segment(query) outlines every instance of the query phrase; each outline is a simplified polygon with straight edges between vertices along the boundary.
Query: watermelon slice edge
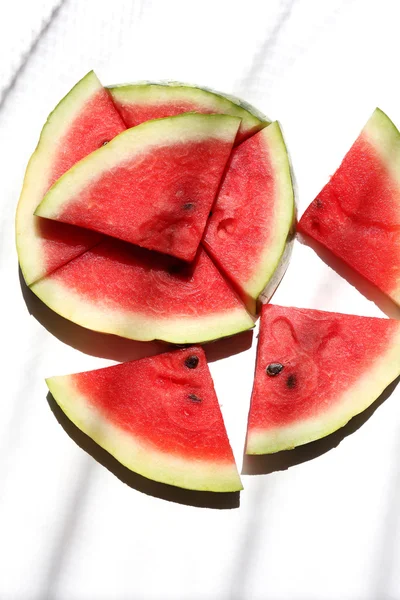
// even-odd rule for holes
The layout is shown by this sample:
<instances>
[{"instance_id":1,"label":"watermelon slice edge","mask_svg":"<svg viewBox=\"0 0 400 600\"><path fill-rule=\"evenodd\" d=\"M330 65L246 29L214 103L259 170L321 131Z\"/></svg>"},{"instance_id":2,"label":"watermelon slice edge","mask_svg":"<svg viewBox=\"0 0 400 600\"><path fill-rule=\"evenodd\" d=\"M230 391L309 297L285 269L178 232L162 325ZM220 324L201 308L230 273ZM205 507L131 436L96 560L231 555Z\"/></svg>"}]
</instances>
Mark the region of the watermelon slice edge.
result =
<instances>
[{"instance_id":1,"label":"watermelon slice edge","mask_svg":"<svg viewBox=\"0 0 400 600\"><path fill-rule=\"evenodd\" d=\"M237 145L267 125L269 121L258 111L248 104L235 97L217 92L208 88L175 82L142 82L130 84L122 84L108 87L116 107L128 127L135 126L147 120L172 116L186 112L198 112L204 114L226 114L239 117L242 121L236 140Z\"/></svg>"},{"instance_id":2,"label":"watermelon slice edge","mask_svg":"<svg viewBox=\"0 0 400 600\"><path fill-rule=\"evenodd\" d=\"M270 297L284 273L290 251L286 248L292 239L295 217L295 207L291 171L284 139L278 122L274 122L245 141L234 150L224 179L207 225L203 243L221 269L234 284L250 313L255 314L258 299L263 295L264 300Z\"/></svg>"},{"instance_id":3,"label":"watermelon slice edge","mask_svg":"<svg viewBox=\"0 0 400 600\"><path fill-rule=\"evenodd\" d=\"M114 137L126 128L119 114L113 104L109 93L101 84L94 72L90 70L67 94L52 111L42 129L38 143L27 165L21 192L17 207L15 220L17 253L21 270L27 285L31 284L87 250L99 242L101 236L96 233L64 224L53 223L32 215L52 184L78 160Z\"/></svg>"},{"instance_id":4,"label":"watermelon slice edge","mask_svg":"<svg viewBox=\"0 0 400 600\"><path fill-rule=\"evenodd\" d=\"M226 432L203 350L198 347L192 347L93 371L45 379L53 397L66 416L82 431L129 469L149 479L187 489L218 492L237 492L243 489ZM184 359L194 354L199 358L198 368L190 369L184 366ZM172 383L168 373L172 368L175 374ZM146 389L146 380L151 389ZM197 394L188 394L193 389ZM170 391L166 394L169 385Z\"/></svg>"},{"instance_id":5,"label":"watermelon slice edge","mask_svg":"<svg viewBox=\"0 0 400 600\"><path fill-rule=\"evenodd\" d=\"M261 317L255 377L249 415L246 454L268 454L291 449L326 436L340 428L355 416L369 407L400 374L400 322L390 319L339 314L316 310L264 305ZM276 376L269 376L266 370L269 364L281 364L284 368Z\"/></svg>"}]
</instances>

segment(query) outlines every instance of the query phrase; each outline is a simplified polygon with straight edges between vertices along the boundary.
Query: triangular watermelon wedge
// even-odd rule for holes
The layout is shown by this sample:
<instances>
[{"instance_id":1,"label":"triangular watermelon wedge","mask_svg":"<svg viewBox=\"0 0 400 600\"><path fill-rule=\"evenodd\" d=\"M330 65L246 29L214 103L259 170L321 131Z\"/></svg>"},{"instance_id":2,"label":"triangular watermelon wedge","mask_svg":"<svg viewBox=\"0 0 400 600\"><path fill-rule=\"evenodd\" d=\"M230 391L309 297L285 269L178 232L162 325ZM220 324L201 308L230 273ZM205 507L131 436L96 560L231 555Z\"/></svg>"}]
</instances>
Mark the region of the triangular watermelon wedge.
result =
<instances>
[{"instance_id":1,"label":"triangular watermelon wedge","mask_svg":"<svg viewBox=\"0 0 400 600\"><path fill-rule=\"evenodd\" d=\"M373 403L390 383L400 374L400 322L396 320L355 316L313 310L264 305L261 317L255 378L249 415L246 450L246 454L266 454L289 449L323 437L337 430Z\"/></svg>"},{"instance_id":2,"label":"triangular watermelon wedge","mask_svg":"<svg viewBox=\"0 0 400 600\"><path fill-rule=\"evenodd\" d=\"M36 215L91 229L149 249L172 255L187 261L194 259L213 203L240 124L240 118L223 115L189 114L146 122L119 135L106 146L96 151L76 165L51 188L36 211Z\"/></svg>"},{"instance_id":3,"label":"triangular watermelon wedge","mask_svg":"<svg viewBox=\"0 0 400 600\"><path fill-rule=\"evenodd\" d=\"M250 312L255 313L257 300L273 276L284 252L294 220L294 197L288 155L279 125L276 121L244 142L233 151L223 182L205 231L204 245L218 265L234 284Z\"/></svg>"},{"instance_id":4,"label":"triangular watermelon wedge","mask_svg":"<svg viewBox=\"0 0 400 600\"><path fill-rule=\"evenodd\" d=\"M193 264L187 265L171 257L146 250L108 237L100 244L34 284L31 289L43 302L62 316L78 324L93 330L142 341L157 339L179 344L204 342L235 334L253 327L254 323L241 302L230 288L205 251L201 248Z\"/></svg>"},{"instance_id":5,"label":"triangular watermelon wedge","mask_svg":"<svg viewBox=\"0 0 400 600\"><path fill-rule=\"evenodd\" d=\"M400 304L400 135L398 130L386 115L380 110L376 109L333 177L307 209L298 224L298 231L309 236L327 248L357 272L389 296L395 303Z\"/></svg>"},{"instance_id":6,"label":"triangular watermelon wedge","mask_svg":"<svg viewBox=\"0 0 400 600\"><path fill-rule=\"evenodd\" d=\"M49 378L46 382L54 398L62 410L75 425L129 469L149 479L187 489L217 492L234 492L242 489L241 483L204 353L200 347L192 347L88 372Z\"/></svg>"},{"instance_id":7,"label":"triangular watermelon wedge","mask_svg":"<svg viewBox=\"0 0 400 600\"><path fill-rule=\"evenodd\" d=\"M28 164L16 215L16 240L19 262L25 280L28 285L58 268L97 243L100 238L99 234L39 218L33 215L35 210L52 184L78 161L107 142L126 129L125 125L115 108L108 92L102 86L92 70L64 97L49 116L42 130L38 145Z\"/></svg>"},{"instance_id":8,"label":"triangular watermelon wedge","mask_svg":"<svg viewBox=\"0 0 400 600\"><path fill-rule=\"evenodd\" d=\"M127 127L132 127L149 120L179 115L186 112L195 112L205 114L225 114L241 118L241 124L235 141L237 145L269 123L260 115L256 115L249 106L236 99L231 98L204 88L173 82L156 84L150 83L131 84L114 86L109 89L116 107L120 113Z\"/></svg>"}]
</instances>

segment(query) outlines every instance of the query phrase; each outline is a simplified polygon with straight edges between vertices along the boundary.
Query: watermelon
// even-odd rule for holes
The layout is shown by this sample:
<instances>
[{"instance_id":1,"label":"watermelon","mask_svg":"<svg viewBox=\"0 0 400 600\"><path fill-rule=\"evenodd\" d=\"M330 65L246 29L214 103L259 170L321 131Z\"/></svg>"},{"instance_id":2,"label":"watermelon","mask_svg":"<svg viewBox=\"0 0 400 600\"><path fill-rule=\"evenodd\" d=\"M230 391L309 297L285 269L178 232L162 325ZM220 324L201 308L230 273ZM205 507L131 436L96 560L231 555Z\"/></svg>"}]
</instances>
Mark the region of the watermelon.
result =
<instances>
[{"instance_id":1,"label":"watermelon","mask_svg":"<svg viewBox=\"0 0 400 600\"><path fill-rule=\"evenodd\" d=\"M204 353L200 347L191 347L102 369L70 375L53 377L45 380L54 398L62 410L75 425L129 469L152 480L188 489L218 492L240 491L242 487Z\"/></svg>"},{"instance_id":2,"label":"watermelon","mask_svg":"<svg viewBox=\"0 0 400 600\"><path fill-rule=\"evenodd\" d=\"M120 113L127 127L132 127L149 120L177 115L182 113L189 112L224 114L235 116L242 119L236 140L237 144L253 134L268 124L267 120L248 105L207 89L172 82L168 83L146 83L114 86L109 89L116 107Z\"/></svg>"},{"instance_id":3,"label":"watermelon","mask_svg":"<svg viewBox=\"0 0 400 600\"><path fill-rule=\"evenodd\" d=\"M235 139L240 122L239 118L223 115L203 115L190 113L174 117L150 121L123 132L108 144L82 160L57 181L47 194L35 212L39 216L91 229L154 250L172 255L187 261L193 261L202 236L208 216Z\"/></svg>"},{"instance_id":4,"label":"watermelon","mask_svg":"<svg viewBox=\"0 0 400 600\"><path fill-rule=\"evenodd\" d=\"M113 104L109 92L104 89L92 70L70 91L49 116L42 130L38 145L28 164L16 215L16 241L20 266L25 280L28 285L54 270L80 254L98 242L100 238L98 234L67 225L52 222L33 216L35 210L52 184L75 163L126 129L125 125Z\"/></svg>"},{"instance_id":5,"label":"watermelon","mask_svg":"<svg viewBox=\"0 0 400 600\"><path fill-rule=\"evenodd\" d=\"M272 277L282 257L294 220L294 198L289 163L285 145L278 122L274 122L244 142L234 150L223 182L205 231L204 244L217 264L233 283L250 311L256 313L256 301Z\"/></svg>"},{"instance_id":6,"label":"watermelon","mask_svg":"<svg viewBox=\"0 0 400 600\"><path fill-rule=\"evenodd\" d=\"M363 277L376 286L396 303L400 303L400 134L388 117L381 110L376 109L333 177L307 209L298 224L298 231L316 240Z\"/></svg>"},{"instance_id":7,"label":"watermelon","mask_svg":"<svg viewBox=\"0 0 400 600\"><path fill-rule=\"evenodd\" d=\"M201 247L194 263L189 265L171 257L146 250L112 238L106 238L103 242L31 286L32 291L48 306L63 317L90 329L142 341L157 339L179 344L203 342L234 334L253 327L254 322L238 298L225 281L205 251Z\"/></svg>"},{"instance_id":8,"label":"watermelon","mask_svg":"<svg viewBox=\"0 0 400 600\"><path fill-rule=\"evenodd\" d=\"M400 322L396 320L355 316L312 310L266 305L262 308L255 377L248 422L246 454L266 454L289 449L323 437L337 430L373 403L383 391L400 373Z\"/></svg>"}]
</instances>

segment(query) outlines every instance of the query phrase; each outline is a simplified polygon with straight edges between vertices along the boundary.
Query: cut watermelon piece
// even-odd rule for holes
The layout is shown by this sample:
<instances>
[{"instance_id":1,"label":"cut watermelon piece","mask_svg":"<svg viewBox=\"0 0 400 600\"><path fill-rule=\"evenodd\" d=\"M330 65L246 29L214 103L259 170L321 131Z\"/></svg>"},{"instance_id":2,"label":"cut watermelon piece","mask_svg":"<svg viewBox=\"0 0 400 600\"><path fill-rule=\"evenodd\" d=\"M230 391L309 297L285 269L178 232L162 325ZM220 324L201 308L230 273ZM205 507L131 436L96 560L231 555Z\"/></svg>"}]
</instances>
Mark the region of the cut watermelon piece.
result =
<instances>
[{"instance_id":1,"label":"cut watermelon piece","mask_svg":"<svg viewBox=\"0 0 400 600\"><path fill-rule=\"evenodd\" d=\"M376 109L333 177L304 213L298 225L298 231L313 238L386 294L396 303L400 305L400 134L388 117L381 110Z\"/></svg>"},{"instance_id":2,"label":"cut watermelon piece","mask_svg":"<svg viewBox=\"0 0 400 600\"><path fill-rule=\"evenodd\" d=\"M234 98L234 100L209 90L177 83L152 84L142 83L143 84L120 85L109 88L115 104L127 126L132 127L149 120L179 115L186 112L196 112L206 114L225 114L235 116L242 119L236 142L239 143L265 126L269 123L260 115L253 114L251 107Z\"/></svg>"},{"instance_id":3,"label":"cut watermelon piece","mask_svg":"<svg viewBox=\"0 0 400 600\"><path fill-rule=\"evenodd\" d=\"M180 116L146 122L121 134L106 146L96 151L69 170L49 191L35 212L39 216L89 228L149 249L172 255L187 261L194 259L223 173L233 145L240 122L239 118L222 115L185 114Z\"/></svg>"},{"instance_id":4,"label":"cut watermelon piece","mask_svg":"<svg viewBox=\"0 0 400 600\"><path fill-rule=\"evenodd\" d=\"M204 353L200 347L192 347L88 372L49 378L46 382L54 398L62 410L75 425L129 469L152 480L188 489L218 492L230 492L243 490Z\"/></svg>"},{"instance_id":5,"label":"cut watermelon piece","mask_svg":"<svg viewBox=\"0 0 400 600\"><path fill-rule=\"evenodd\" d=\"M289 449L323 437L337 430L373 403L390 383L400 374L400 322L395 320L363 317L311 310L264 305L262 311L255 378L249 415L246 454L266 454Z\"/></svg>"},{"instance_id":6,"label":"cut watermelon piece","mask_svg":"<svg viewBox=\"0 0 400 600\"><path fill-rule=\"evenodd\" d=\"M16 241L20 265L25 281L29 285L80 254L98 242L100 238L98 234L73 227L49 221L33 216L35 210L52 184L74 164L88 154L126 129L124 124L111 99L109 92L104 89L94 73L90 72L70 91L49 116L41 134L38 145L28 164L16 216Z\"/></svg>"},{"instance_id":7,"label":"cut watermelon piece","mask_svg":"<svg viewBox=\"0 0 400 600\"><path fill-rule=\"evenodd\" d=\"M235 334L253 327L253 320L225 281L204 250L200 249L195 262L187 266L173 258L148 251L123 242L108 238L92 249L33 285L30 289L48 306L65 318L90 329L142 341L158 339L174 343L192 343L203 342Z\"/></svg>"},{"instance_id":8,"label":"cut watermelon piece","mask_svg":"<svg viewBox=\"0 0 400 600\"><path fill-rule=\"evenodd\" d=\"M294 219L294 198L289 163L286 148L278 123L274 122L247 140L234 151L205 233L204 244L212 257L233 283L251 312L256 312L256 301L271 279L283 254Z\"/></svg>"}]
</instances>

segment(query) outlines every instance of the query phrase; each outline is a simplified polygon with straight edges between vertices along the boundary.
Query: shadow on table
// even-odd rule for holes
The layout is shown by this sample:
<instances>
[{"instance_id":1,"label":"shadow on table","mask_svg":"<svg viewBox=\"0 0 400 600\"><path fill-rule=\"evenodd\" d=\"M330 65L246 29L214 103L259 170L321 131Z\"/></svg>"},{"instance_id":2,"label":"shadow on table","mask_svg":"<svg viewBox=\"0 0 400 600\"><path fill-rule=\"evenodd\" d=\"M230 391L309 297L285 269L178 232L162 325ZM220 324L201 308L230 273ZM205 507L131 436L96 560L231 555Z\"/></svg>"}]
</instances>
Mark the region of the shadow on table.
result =
<instances>
[{"instance_id":1,"label":"shadow on table","mask_svg":"<svg viewBox=\"0 0 400 600\"><path fill-rule=\"evenodd\" d=\"M369 300L375 303L381 311L391 318L400 319L400 307L396 305L393 301L374 285L355 271L335 255L329 250L313 239L302 234L298 235L299 241L313 249L320 258L330 267L335 271Z\"/></svg>"},{"instance_id":2,"label":"shadow on table","mask_svg":"<svg viewBox=\"0 0 400 600\"><path fill-rule=\"evenodd\" d=\"M125 484L134 489L145 494L172 502L195 507L221 509L231 509L240 507L240 492L219 493L215 492L202 492L183 489L150 480L127 469L112 456L73 424L62 411L49 391L47 398L48 404L58 422L73 441Z\"/></svg>"},{"instance_id":3,"label":"shadow on table","mask_svg":"<svg viewBox=\"0 0 400 600\"><path fill-rule=\"evenodd\" d=\"M61 341L86 354L117 361L124 362L150 356L176 348L176 346L160 341L142 342L126 339L118 336L96 332L77 325L59 315L48 307L31 291L24 280L20 269L19 277L22 293L29 313L51 333ZM251 347L253 331L246 331L235 336L204 344L208 362L212 362L244 351Z\"/></svg>"},{"instance_id":4,"label":"shadow on table","mask_svg":"<svg viewBox=\"0 0 400 600\"><path fill-rule=\"evenodd\" d=\"M274 454L264 455L244 455L242 471L242 474L247 475L269 474L274 472L286 470L292 467L319 457L339 445L342 440L356 431L364 424L394 391L400 380L400 376L390 384L373 404L360 414L354 417L343 427L326 437L298 447L292 450L281 451Z\"/></svg>"}]
</instances>

